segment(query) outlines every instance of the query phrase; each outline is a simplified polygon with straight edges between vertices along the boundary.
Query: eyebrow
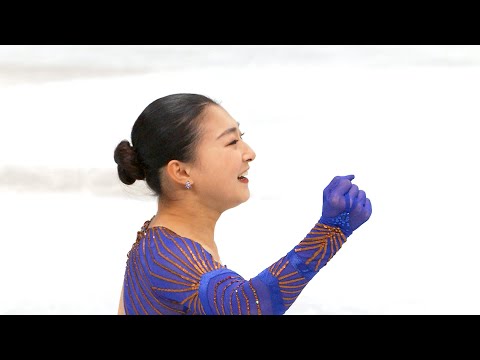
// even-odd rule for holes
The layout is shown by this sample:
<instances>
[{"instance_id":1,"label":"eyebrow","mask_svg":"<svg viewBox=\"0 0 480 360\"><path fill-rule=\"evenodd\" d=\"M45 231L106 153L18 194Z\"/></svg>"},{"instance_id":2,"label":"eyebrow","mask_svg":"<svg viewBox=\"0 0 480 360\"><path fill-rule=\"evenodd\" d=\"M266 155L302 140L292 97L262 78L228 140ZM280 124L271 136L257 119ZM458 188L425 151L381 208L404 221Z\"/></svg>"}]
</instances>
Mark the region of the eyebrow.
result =
<instances>
[{"instance_id":1,"label":"eyebrow","mask_svg":"<svg viewBox=\"0 0 480 360\"><path fill-rule=\"evenodd\" d=\"M237 127L233 127L226 130L220 134L217 138L217 140L226 135L232 133L237 132L237 129L239 132L239 127L240 123L238 121L237 123Z\"/></svg>"}]
</instances>

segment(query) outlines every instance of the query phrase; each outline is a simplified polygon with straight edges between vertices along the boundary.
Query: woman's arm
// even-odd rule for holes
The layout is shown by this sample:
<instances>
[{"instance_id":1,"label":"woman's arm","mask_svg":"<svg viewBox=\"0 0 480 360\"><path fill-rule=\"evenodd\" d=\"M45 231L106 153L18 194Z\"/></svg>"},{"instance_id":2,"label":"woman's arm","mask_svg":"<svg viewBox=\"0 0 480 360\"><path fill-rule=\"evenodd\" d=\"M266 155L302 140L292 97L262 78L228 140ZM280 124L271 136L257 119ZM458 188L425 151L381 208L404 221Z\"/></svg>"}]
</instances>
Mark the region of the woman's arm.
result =
<instances>
[{"instance_id":1,"label":"woman's arm","mask_svg":"<svg viewBox=\"0 0 480 360\"><path fill-rule=\"evenodd\" d=\"M320 220L310 231L301 242L283 257L251 279L247 280L237 273L219 264L197 243L188 238L184 238L164 228L151 229L131 250L128 261L124 284L124 296L125 310L127 314L272 314L276 315L285 313L308 283L342 246L350 234L370 217L371 205L364 192L351 184L352 176L334 178L324 191L324 204Z\"/></svg>"},{"instance_id":2,"label":"woman's arm","mask_svg":"<svg viewBox=\"0 0 480 360\"><path fill-rule=\"evenodd\" d=\"M203 313L208 314L232 315L249 314L258 315L267 314L280 315L285 313L308 283L335 254L347 239L339 228L317 223L302 241L283 257L256 276L248 280L243 279L240 275L231 270L224 268L209 272L203 275L200 281L199 292Z\"/></svg>"},{"instance_id":3,"label":"woman's arm","mask_svg":"<svg viewBox=\"0 0 480 360\"><path fill-rule=\"evenodd\" d=\"M117 315L125 315L125 312L123 299L124 293L123 286L122 286L120 299L119 302L118 310Z\"/></svg>"}]
</instances>

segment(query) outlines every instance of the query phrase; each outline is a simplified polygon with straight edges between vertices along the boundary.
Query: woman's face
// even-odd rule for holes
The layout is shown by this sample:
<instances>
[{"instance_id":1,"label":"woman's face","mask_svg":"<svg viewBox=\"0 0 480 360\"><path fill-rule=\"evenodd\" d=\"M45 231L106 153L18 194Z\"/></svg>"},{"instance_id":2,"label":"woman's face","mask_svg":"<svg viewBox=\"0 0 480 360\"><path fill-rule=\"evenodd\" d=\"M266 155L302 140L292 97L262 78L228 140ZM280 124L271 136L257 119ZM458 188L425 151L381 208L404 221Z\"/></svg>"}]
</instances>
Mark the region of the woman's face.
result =
<instances>
[{"instance_id":1,"label":"woman's face","mask_svg":"<svg viewBox=\"0 0 480 360\"><path fill-rule=\"evenodd\" d=\"M238 205L246 201L250 196L248 185L248 179L245 173L249 168L249 162L255 159L255 152L242 140L238 122L229 115L221 106L209 105L205 110L204 117L200 120L201 138L197 148L196 159L190 174L195 190L203 204L220 212Z\"/></svg>"}]
</instances>

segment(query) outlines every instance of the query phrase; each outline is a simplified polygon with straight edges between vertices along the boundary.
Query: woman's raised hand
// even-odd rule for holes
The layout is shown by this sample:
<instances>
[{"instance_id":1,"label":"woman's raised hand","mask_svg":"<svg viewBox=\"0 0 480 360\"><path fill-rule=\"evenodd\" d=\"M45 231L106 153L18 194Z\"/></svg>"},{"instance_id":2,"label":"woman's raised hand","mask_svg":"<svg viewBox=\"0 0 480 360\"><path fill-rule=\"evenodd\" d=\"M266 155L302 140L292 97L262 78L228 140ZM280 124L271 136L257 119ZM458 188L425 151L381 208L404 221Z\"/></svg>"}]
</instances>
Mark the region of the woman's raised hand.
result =
<instances>
[{"instance_id":1,"label":"woman's raised hand","mask_svg":"<svg viewBox=\"0 0 480 360\"><path fill-rule=\"evenodd\" d=\"M323 191L323 203L322 214L320 222L327 225L340 227L344 234L348 236L355 230L369 219L372 212L372 208L370 200L366 196L365 191L359 190L358 186L350 182L356 177L353 175L348 175L344 176L335 176L330 183Z\"/></svg>"}]
</instances>

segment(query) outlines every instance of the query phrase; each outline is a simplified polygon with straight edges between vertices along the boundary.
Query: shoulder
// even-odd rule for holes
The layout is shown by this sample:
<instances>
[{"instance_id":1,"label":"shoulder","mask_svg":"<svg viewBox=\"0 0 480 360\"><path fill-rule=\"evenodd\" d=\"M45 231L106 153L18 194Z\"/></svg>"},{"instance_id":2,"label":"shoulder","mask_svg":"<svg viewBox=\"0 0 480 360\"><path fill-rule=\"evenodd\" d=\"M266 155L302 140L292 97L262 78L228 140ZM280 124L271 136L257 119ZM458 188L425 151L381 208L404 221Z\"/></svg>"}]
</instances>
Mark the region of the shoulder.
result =
<instances>
[{"instance_id":1,"label":"shoulder","mask_svg":"<svg viewBox=\"0 0 480 360\"><path fill-rule=\"evenodd\" d=\"M163 227L153 227L145 230L144 237L145 244L151 256L155 258L160 262L167 263L171 266L189 268L206 272L220 268L223 266L213 259L212 255L205 250L200 244L188 238L179 235L167 228Z\"/></svg>"}]
</instances>

